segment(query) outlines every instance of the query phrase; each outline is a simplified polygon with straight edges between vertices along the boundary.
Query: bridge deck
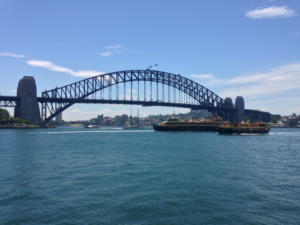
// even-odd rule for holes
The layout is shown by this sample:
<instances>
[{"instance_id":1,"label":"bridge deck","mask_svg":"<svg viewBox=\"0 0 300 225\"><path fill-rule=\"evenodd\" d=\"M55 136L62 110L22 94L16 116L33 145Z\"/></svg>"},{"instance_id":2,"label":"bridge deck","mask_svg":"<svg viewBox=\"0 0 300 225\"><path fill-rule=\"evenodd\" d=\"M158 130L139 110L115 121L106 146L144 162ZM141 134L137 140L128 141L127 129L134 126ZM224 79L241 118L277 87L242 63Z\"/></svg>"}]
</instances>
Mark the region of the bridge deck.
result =
<instances>
[{"instance_id":1,"label":"bridge deck","mask_svg":"<svg viewBox=\"0 0 300 225\"><path fill-rule=\"evenodd\" d=\"M0 96L0 101L18 101L19 99L19 97L17 96Z\"/></svg>"},{"instance_id":2,"label":"bridge deck","mask_svg":"<svg viewBox=\"0 0 300 225\"><path fill-rule=\"evenodd\" d=\"M199 105L192 104L176 103L172 103L160 101L153 101L133 100L116 100L96 99L77 99L57 98L48 98L38 97L38 102L42 103L46 102L49 103L77 103L98 104L96 103L105 104L129 104L133 105L152 106L158 106L179 107L184 108L199 109L209 109L208 107Z\"/></svg>"},{"instance_id":3,"label":"bridge deck","mask_svg":"<svg viewBox=\"0 0 300 225\"><path fill-rule=\"evenodd\" d=\"M16 106L18 101L19 101L19 97L15 96L0 96L0 107L14 107Z\"/></svg>"}]
</instances>

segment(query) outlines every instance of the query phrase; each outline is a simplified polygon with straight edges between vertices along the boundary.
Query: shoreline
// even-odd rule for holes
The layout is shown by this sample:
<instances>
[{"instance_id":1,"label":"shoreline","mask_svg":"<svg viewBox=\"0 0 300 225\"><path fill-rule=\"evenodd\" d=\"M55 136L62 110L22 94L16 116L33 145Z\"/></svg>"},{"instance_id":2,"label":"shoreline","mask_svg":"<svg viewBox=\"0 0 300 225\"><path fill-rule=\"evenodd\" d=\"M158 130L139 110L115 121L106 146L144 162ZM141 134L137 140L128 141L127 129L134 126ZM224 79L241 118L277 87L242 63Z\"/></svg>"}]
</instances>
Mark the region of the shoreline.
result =
<instances>
[{"instance_id":1,"label":"shoreline","mask_svg":"<svg viewBox=\"0 0 300 225\"><path fill-rule=\"evenodd\" d=\"M43 128L41 126L0 126L0 129L34 129Z\"/></svg>"},{"instance_id":2,"label":"shoreline","mask_svg":"<svg viewBox=\"0 0 300 225\"><path fill-rule=\"evenodd\" d=\"M50 127L36 126L0 126L0 129L35 129L50 128L55 128L57 127L48 126Z\"/></svg>"}]
</instances>

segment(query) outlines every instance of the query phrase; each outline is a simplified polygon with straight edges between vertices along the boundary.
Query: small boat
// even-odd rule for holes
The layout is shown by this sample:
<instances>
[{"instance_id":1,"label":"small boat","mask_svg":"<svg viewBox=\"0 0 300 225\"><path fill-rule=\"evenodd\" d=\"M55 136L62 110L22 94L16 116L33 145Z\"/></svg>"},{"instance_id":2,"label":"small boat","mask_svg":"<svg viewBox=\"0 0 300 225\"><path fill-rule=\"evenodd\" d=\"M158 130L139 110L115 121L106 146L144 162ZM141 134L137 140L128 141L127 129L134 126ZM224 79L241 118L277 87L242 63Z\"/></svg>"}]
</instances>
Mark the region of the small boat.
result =
<instances>
[{"instance_id":1,"label":"small boat","mask_svg":"<svg viewBox=\"0 0 300 225\"><path fill-rule=\"evenodd\" d=\"M99 128L101 126L97 125L93 125L89 124L91 125L85 125L84 128Z\"/></svg>"},{"instance_id":2,"label":"small boat","mask_svg":"<svg viewBox=\"0 0 300 225\"><path fill-rule=\"evenodd\" d=\"M270 128L266 123L259 122L253 123L246 122L236 123L225 122L220 126L218 130L219 134L240 134L244 133L249 134L265 134L269 132Z\"/></svg>"}]
</instances>

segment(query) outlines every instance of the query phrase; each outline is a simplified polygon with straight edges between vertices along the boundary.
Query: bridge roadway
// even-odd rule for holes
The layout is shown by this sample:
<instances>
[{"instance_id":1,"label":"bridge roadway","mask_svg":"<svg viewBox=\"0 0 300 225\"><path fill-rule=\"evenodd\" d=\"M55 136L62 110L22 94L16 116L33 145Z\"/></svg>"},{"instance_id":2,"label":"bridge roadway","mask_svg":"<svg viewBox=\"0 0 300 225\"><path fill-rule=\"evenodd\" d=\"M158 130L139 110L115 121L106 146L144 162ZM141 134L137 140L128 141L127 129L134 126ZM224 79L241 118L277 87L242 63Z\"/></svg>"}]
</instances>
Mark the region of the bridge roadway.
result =
<instances>
[{"instance_id":1,"label":"bridge roadway","mask_svg":"<svg viewBox=\"0 0 300 225\"><path fill-rule=\"evenodd\" d=\"M15 107L17 104L19 100L19 97L15 96L0 96L0 107Z\"/></svg>"},{"instance_id":2,"label":"bridge roadway","mask_svg":"<svg viewBox=\"0 0 300 225\"><path fill-rule=\"evenodd\" d=\"M204 109L208 110L208 107L199 105L192 104L176 103L172 103L160 101L153 101L131 100L117 100L95 99L80 99L58 98L51 98L37 97L38 102L41 103L75 103L96 104L127 104L132 105L153 106L165 106L170 107L189 108L195 110L199 110ZM15 107L19 101L19 97L15 96L0 96L0 107Z\"/></svg>"}]
</instances>

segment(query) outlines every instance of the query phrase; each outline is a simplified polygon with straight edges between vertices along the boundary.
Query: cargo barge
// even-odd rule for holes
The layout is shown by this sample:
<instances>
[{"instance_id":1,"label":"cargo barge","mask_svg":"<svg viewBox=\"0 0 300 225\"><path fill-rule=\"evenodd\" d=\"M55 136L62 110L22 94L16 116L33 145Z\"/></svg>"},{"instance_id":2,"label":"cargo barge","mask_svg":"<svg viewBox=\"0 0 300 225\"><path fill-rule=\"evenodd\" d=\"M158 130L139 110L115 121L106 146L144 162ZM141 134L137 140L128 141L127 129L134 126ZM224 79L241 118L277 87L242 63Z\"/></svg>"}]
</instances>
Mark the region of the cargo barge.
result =
<instances>
[{"instance_id":1,"label":"cargo barge","mask_svg":"<svg viewBox=\"0 0 300 225\"><path fill-rule=\"evenodd\" d=\"M261 122L251 123L245 122L237 123L233 123L225 122L220 126L218 130L219 134L243 134L241 133L250 134L265 134L269 132L270 128L267 124Z\"/></svg>"},{"instance_id":2,"label":"cargo barge","mask_svg":"<svg viewBox=\"0 0 300 225\"><path fill-rule=\"evenodd\" d=\"M204 120L192 119L187 121L174 118L172 118L168 120L157 125L153 125L153 129L157 131L188 131L195 132L206 131L217 132L219 127L224 122L220 119L213 119L209 120L209 119Z\"/></svg>"}]
</instances>

